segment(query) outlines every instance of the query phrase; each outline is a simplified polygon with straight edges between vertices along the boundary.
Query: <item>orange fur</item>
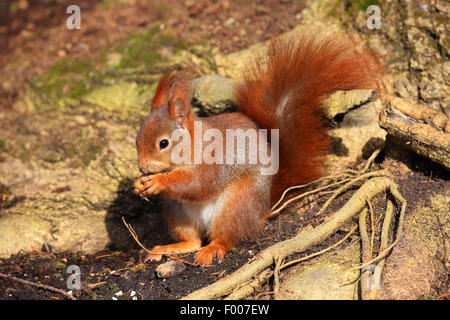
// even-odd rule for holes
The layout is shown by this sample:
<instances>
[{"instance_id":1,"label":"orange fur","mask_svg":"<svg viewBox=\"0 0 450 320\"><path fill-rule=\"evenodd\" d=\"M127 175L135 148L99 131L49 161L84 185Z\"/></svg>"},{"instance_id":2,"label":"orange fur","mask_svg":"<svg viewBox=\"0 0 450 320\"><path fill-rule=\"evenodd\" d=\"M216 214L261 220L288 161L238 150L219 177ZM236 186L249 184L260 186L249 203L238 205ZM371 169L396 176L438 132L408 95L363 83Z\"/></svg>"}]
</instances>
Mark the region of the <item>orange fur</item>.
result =
<instances>
[{"instance_id":1,"label":"orange fur","mask_svg":"<svg viewBox=\"0 0 450 320\"><path fill-rule=\"evenodd\" d=\"M159 194L163 196L164 214L172 236L180 242L172 245L154 247L155 252L172 251L198 247L205 235L211 242L198 252L195 259L198 264L204 265L211 264L214 258L222 259L226 251L242 240L250 238L260 231L270 210L270 202L274 203L288 186L312 181L323 173L324 157L331 143L321 114L322 100L334 91L377 87L377 82L383 73L383 69L374 56L366 49L356 50L356 42L311 34L287 41L273 39L266 55L262 56L246 70L244 83L236 91L238 112L218 115L206 118L197 118L190 108L191 86L194 75L191 71L170 72L162 77L153 100L153 110L147 117L140 129L136 140L139 157L139 168L144 175L135 182L135 191L143 197ZM260 175L259 165L184 164L179 166L171 162L170 153L172 144L160 151L159 144L162 138L167 140L173 130L180 127L189 130L192 138L194 121L201 121L203 129L214 128L224 133L228 129L242 129L259 128L280 130L279 171L274 177ZM150 259L159 259L158 254Z\"/></svg>"},{"instance_id":2,"label":"orange fur","mask_svg":"<svg viewBox=\"0 0 450 320\"><path fill-rule=\"evenodd\" d=\"M244 84L237 89L236 93L238 110L246 115L262 128L271 129L279 129L280 145L280 169L272 182L271 203L276 202L286 188L293 185L306 183L315 180L323 174L324 156L329 150L331 141L323 122L321 111L323 98L338 90L345 90L375 88L383 73L383 68L372 53L365 49L359 53L355 48L357 44L352 41L313 33L302 35L298 38L289 40L274 39L270 44L267 55L261 56L246 70Z\"/></svg>"}]
</instances>

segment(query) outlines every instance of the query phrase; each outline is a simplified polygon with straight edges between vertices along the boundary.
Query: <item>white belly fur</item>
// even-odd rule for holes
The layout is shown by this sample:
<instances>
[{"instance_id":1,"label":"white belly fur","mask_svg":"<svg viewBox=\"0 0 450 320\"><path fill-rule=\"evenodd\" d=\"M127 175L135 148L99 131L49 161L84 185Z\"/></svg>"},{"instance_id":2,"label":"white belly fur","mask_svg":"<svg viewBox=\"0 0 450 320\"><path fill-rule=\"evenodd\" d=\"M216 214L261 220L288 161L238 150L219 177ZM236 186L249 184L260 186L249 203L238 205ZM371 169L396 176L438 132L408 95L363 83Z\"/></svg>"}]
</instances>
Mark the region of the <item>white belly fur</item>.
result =
<instances>
[{"instance_id":1,"label":"white belly fur","mask_svg":"<svg viewBox=\"0 0 450 320\"><path fill-rule=\"evenodd\" d=\"M174 200L170 200L169 210L173 210L177 213L186 215L195 224L202 230L204 231L208 230L210 226L218 214L221 212L223 204L223 197L219 196L210 200L206 202L199 203L191 202L179 202Z\"/></svg>"}]
</instances>

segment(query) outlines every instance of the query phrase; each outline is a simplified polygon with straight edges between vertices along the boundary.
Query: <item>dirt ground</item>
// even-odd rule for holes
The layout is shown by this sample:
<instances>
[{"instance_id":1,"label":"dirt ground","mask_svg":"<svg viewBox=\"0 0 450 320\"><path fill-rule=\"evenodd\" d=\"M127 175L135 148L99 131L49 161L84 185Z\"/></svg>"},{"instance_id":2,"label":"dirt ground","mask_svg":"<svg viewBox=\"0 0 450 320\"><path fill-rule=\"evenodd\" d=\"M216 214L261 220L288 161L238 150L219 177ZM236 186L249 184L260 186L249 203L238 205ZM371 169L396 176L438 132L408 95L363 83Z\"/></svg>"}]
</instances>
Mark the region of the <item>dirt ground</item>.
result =
<instances>
[{"instance_id":1,"label":"dirt ground","mask_svg":"<svg viewBox=\"0 0 450 320\"><path fill-rule=\"evenodd\" d=\"M24 251L7 259L0 259L0 271L5 274L63 290L67 292L68 266L73 265L80 267L82 289L72 291L76 298L82 300L105 300L178 299L196 290L212 283L238 269L262 249L293 236L302 228L308 225L316 225L322 222L324 217L340 208L351 197L351 191L337 199L321 216L313 216L322 203L326 202L326 196L309 203L295 204L286 208L282 214L270 220L261 236L254 241L242 243L236 248L227 254L223 262L214 264L206 268L196 267L186 263L186 269L176 276L164 279L157 277L155 270L159 263L144 263L145 252L136 245L132 248L110 248L92 255L85 255L81 253L61 252L52 252L50 248L43 247L40 251ZM408 202L410 211L422 200L426 202L430 195L440 192L449 186L449 173L421 158L410 163L411 170L397 160L390 159L386 160L382 157L376 167L388 170L396 175L400 191ZM0 299L68 299L60 293L20 283L13 280L0 278ZM349 230L353 222L350 222L325 242L299 255L292 255L292 260L321 250L339 241ZM167 235L166 228L156 213L154 219L159 219L159 234L147 234L141 241L145 244L157 238L163 243L170 243L171 239ZM272 295L267 293L273 290L271 281L259 288L249 299L273 299ZM382 215L386 203L384 195L380 195L373 199L375 218ZM194 253L179 257L186 261L193 263ZM343 246L358 240L355 235L346 240Z\"/></svg>"},{"instance_id":2,"label":"dirt ground","mask_svg":"<svg viewBox=\"0 0 450 320\"><path fill-rule=\"evenodd\" d=\"M304 7L304 1L241 0L237 1L190 0L186 1L133 0L127 6L117 6L114 0L107 1L89 0L72 1L7 0L0 2L0 110L6 111L0 125L7 125L8 115L14 115L14 104L24 86L31 78L44 72L58 60L67 56L95 58L104 50L115 46L128 37L131 31L141 29L158 20L164 21L164 26L175 30L178 35L197 41L207 41L226 52L238 51L292 28L302 19L299 14ZM279 241L293 236L301 228L309 224L316 225L331 211L339 207L351 194L347 194L338 200L321 217L313 217L313 210L326 200L325 197L306 207L289 207L278 217L271 220L260 238L252 242L243 243L226 255L225 260L208 268L195 267L188 264L186 270L173 278L161 279L155 276L156 263L143 263L144 253L137 245L133 248L110 248L92 255L66 252L52 252L52 248L44 247L39 251L25 251L6 259L0 259L0 272L5 274L67 291L67 266L76 265L81 268L82 289L72 293L79 299L177 299L197 289L212 283L236 270L261 250ZM396 160L381 159L377 165L395 173L401 192L411 206L428 197L432 193L449 187L449 173L424 160L417 160L407 169ZM0 299L67 299L59 293L17 282L11 279L0 278ZM65 9L68 4L78 4L81 8L85 25L80 33L68 33L64 22L57 17L65 17ZM163 244L171 242L162 221L159 234L146 234L141 241L148 243L150 237L159 239ZM348 231L346 227L319 246L302 254L307 255L338 241ZM252 298L271 299L271 294L259 295L272 289L269 283L257 291ZM192 262L195 254L190 254L182 258ZM380 213L384 200L379 196L378 201Z\"/></svg>"},{"instance_id":3,"label":"dirt ground","mask_svg":"<svg viewBox=\"0 0 450 320\"><path fill-rule=\"evenodd\" d=\"M0 3L0 108L4 115L0 121L1 125L10 127L9 120L15 116L14 104L27 82L34 77L42 74L59 60L69 56L96 59L103 51L117 46L133 32L141 30L158 21L164 21L164 27L173 29L176 35L196 41L207 41L227 53L240 50L292 28L299 22L301 11L304 7L304 1L272 1L268 0L246 1L209 0L193 1L182 1L134 0L125 5L113 1L87 0L71 1L7 0ZM68 252L53 253L50 248L42 248L41 252L22 253L0 261L0 272L60 288L66 289L65 267L74 264L80 266L83 272L83 291L75 293L82 299L111 299L119 290L125 293L117 299L132 298L130 294L133 289L138 299L165 299L178 298L219 278L232 272L262 248L296 231L297 225L290 222L293 217L268 225L270 236L261 239L254 243L243 244L237 253L229 254L223 263L206 269L189 266L183 274L175 278L163 280L155 278L155 264L143 265L142 252L136 248L124 251L114 248L92 255L73 254ZM64 297L54 293L0 278L0 299L60 299ZM65 25L66 9L69 4L77 4L81 7L83 26L79 32L68 32ZM156 237L162 241L171 242L161 225L161 234ZM22 200L18 198L6 204L12 206ZM89 289L89 284L100 283L93 289ZM123 270L111 276L113 270Z\"/></svg>"},{"instance_id":4,"label":"dirt ground","mask_svg":"<svg viewBox=\"0 0 450 320\"><path fill-rule=\"evenodd\" d=\"M198 1L158 0L137 0L129 1L129 5L117 4L115 0L101 1L80 0L76 1L5 0L0 2L0 87L0 108L11 108L17 98L25 83L33 77L41 74L56 62L66 56L79 57L87 57L95 60L103 50L110 50L117 46L133 32L141 30L158 21L165 21L164 27L173 29L177 35L193 41L207 41L227 53L241 50L252 44L266 40L273 36L293 28L299 21L301 17L298 13L305 7L304 1L282 1L260 0L254 1L202 0ZM82 27L80 31L67 30L65 23L67 5L78 4L82 13Z\"/></svg>"}]
</instances>

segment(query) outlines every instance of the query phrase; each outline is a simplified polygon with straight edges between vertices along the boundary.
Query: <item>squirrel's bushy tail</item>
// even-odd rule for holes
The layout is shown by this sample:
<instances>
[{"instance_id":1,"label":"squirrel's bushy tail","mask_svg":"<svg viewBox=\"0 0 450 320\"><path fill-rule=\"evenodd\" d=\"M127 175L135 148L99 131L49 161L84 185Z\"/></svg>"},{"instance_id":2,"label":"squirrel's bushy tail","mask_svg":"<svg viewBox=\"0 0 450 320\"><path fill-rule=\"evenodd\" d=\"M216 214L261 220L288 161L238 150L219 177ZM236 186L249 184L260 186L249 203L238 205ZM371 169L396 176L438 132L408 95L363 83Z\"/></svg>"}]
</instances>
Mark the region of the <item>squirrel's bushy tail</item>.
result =
<instances>
[{"instance_id":1,"label":"squirrel's bushy tail","mask_svg":"<svg viewBox=\"0 0 450 320\"><path fill-rule=\"evenodd\" d=\"M289 40L273 39L266 54L260 57L245 71L243 85L236 90L236 94L238 110L245 114L261 128L270 129L279 129L280 144L279 157L279 171L274 177L272 185L271 202L276 202L284 190L290 186L310 182L320 177L323 173L325 154L329 151L331 140L327 133L321 109L323 98L338 90L367 89L376 89L384 69L372 53L368 49L357 50L356 42L335 36L325 36L314 32Z\"/></svg>"}]
</instances>

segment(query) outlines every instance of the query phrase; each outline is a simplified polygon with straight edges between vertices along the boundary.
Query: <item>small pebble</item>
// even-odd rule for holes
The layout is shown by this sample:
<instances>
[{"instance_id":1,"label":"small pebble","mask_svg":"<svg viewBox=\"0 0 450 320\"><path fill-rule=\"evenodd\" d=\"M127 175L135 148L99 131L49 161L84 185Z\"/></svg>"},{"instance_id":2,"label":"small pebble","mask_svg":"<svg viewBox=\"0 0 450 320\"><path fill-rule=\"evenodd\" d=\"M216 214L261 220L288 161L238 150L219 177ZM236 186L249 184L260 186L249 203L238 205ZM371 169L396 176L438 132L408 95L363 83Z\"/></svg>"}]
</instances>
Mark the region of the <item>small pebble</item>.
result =
<instances>
[{"instance_id":1,"label":"small pebble","mask_svg":"<svg viewBox=\"0 0 450 320\"><path fill-rule=\"evenodd\" d=\"M226 20L224 24L225 26L229 27L233 25L236 20L234 18L230 18Z\"/></svg>"},{"instance_id":2,"label":"small pebble","mask_svg":"<svg viewBox=\"0 0 450 320\"><path fill-rule=\"evenodd\" d=\"M167 278L175 276L181 273L186 269L186 265L183 263L179 261L175 260L171 260L167 262L160 265L156 268L156 273L159 278Z\"/></svg>"}]
</instances>

